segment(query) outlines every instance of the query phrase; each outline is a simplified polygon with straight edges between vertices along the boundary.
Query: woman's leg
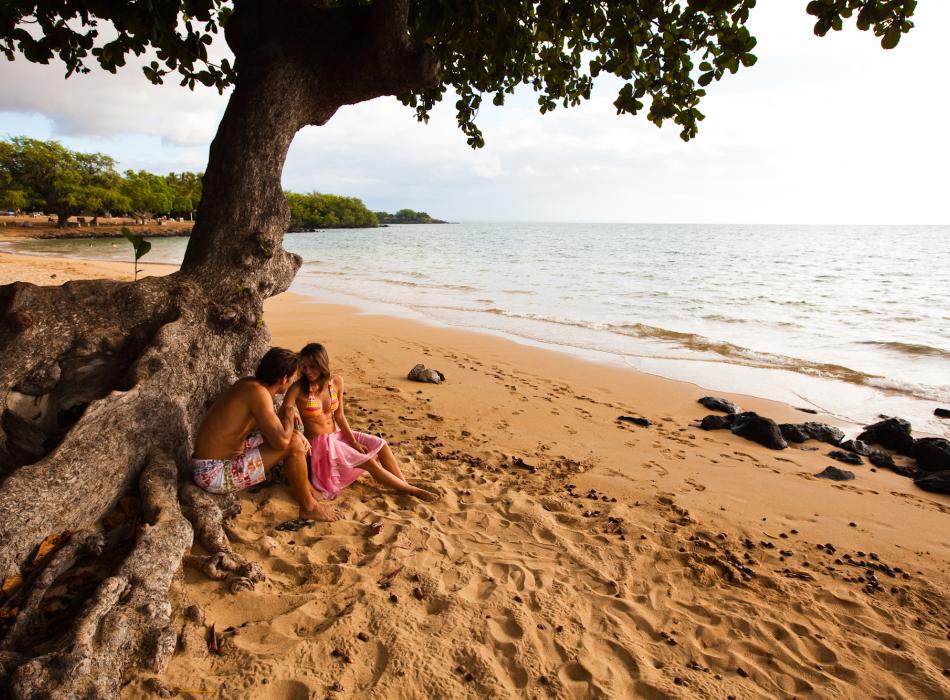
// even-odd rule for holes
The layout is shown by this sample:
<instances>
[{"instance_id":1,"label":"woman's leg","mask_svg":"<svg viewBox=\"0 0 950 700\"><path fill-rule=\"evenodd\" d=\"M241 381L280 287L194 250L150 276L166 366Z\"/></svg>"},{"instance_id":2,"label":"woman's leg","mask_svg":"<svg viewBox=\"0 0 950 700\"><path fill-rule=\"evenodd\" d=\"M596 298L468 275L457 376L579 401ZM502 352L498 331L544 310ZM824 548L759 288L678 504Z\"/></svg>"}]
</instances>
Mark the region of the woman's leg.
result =
<instances>
[{"instance_id":1,"label":"woman's leg","mask_svg":"<svg viewBox=\"0 0 950 700\"><path fill-rule=\"evenodd\" d=\"M435 500L438 496L434 493L414 486L408 483L403 479L382 466L377 458L373 458L368 461L360 465L359 468L369 472L379 484L414 496L424 500Z\"/></svg>"},{"instance_id":2,"label":"woman's leg","mask_svg":"<svg viewBox=\"0 0 950 700\"><path fill-rule=\"evenodd\" d=\"M383 468L405 481L405 478L399 467L394 455L388 444L385 444L378 454L378 458Z\"/></svg>"}]
</instances>

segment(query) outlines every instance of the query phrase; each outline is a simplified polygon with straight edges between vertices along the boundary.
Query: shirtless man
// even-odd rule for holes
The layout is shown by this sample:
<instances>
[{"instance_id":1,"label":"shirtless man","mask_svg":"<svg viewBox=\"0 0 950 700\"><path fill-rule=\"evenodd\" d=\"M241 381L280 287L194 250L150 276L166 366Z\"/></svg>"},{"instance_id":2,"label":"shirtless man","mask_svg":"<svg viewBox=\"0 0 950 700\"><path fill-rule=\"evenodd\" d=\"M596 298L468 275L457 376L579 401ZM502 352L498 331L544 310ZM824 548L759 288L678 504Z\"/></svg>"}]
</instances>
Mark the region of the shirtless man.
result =
<instances>
[{"instance_id":1,"label":"shirtless man","mask_svg":"<svg viewBox=\"0 0 950 700\"><path fill-rule=\"evenodd\" d=\"M209 492L219 494L238 491L264 481L268 470L282 460L293 494L299 505L300 518L330 521L340 518L331 506L317 500L308 479L306 457L309 446L304 438L294 430L294 418L299 415L293 401L283 403L279 416L274 410L273 397L286 391L297 379L301 359L295 352L281 348L271 348L261 360L253 377L242 378L218 397L205 416L198 431L191 461L196 484Z\"/></svg>"}]
</instances>

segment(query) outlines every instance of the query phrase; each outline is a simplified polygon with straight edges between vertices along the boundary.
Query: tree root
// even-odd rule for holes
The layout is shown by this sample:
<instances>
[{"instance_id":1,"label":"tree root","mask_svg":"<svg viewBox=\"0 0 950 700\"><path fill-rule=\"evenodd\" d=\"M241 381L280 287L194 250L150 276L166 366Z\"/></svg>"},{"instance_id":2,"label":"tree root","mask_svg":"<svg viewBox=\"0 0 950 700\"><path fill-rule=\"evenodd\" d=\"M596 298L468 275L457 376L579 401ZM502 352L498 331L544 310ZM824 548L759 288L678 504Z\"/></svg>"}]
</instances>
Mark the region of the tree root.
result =
<instances>
[{"instance_id":1,"label":"tree root","mask_svg":"<svg viewBox=\"0 0 950 700\"><path fill-rule=\"evenodd\" d=\"M244 590L253 590L256 583L264 580L264 573L258 562L249 562L232 548L225 531L225 521L235 518L241 511L240 503L231 495L213 496L191 483L185 483L180 487L179 496L183 512L194 526L196 539L209 554L205 556L187 555L186 561L205 573L208 577L217 580L226 579L232 594Z\"/></svg>"},{"instance_id":2,"label":"tree root","mask_svg":"<svg viewBox=\"0 0 950 700\"><path fill-rule=\"evenodd\" d=\"M177 644L177 634L171 623L172 610L167 593L183 555L192 543L192 530L177 504L177 466L169 455L152 457L141 475L140 486L145 522L140 528L135 547L117 571L100 585L57 650L27 661L14 670L10 687L12 696L19 699L36 698L117 697L125 669L134 664L143 665L158 673L164 669Z\"/></svg>"},{"instance_id":3,"label":"tree root","mask_svg":"<svg viewBox=\"0 0 950 700\"><path fill-rule=\"evenodd\" d=\"M100 555L107 544L101 533L88 531L74 534L52 557L32 584L28 581L23 585L23 590L29 590L29 595L17 616L14 624L0 643L0 651L10 651L16 648L24 633L34 625L41 603L47 592L57 578L75 565L84 554ZM8 601L9 606L14 601Z\"/></svg>"}]
</instances>

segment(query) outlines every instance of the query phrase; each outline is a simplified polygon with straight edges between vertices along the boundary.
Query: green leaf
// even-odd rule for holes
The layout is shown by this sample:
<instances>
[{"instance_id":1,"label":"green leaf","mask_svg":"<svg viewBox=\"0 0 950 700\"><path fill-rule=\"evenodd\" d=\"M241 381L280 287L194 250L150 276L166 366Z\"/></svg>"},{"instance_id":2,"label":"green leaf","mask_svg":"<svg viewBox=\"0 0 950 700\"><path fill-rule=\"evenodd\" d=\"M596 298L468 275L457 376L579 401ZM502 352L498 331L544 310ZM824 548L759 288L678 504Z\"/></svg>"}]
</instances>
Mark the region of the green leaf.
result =
<instances>
[{"instance_id":1,"label":"green leaf","mask_svg":"<svg viewBox=\"0 0 950 700\"><path fill-rule=\"evenodd\" d=\"M894 49L898 44L901 37L901 30L899 26L895 25L889 28L885 33L881 41L882 48L887 49Z\"/></svg>"},{"instance_id":2,"label":"green leaf","mask_svg":"<svg viewBox=\"0 0 950 700\"><path fill-rule=\"evenodd\" d=\"M123 236L130 242L133 247L136 262L150 251L151 247L151 243L140 236L133 234L128 227L122 227L121 232Z\"/></svg>"}]
</instances>

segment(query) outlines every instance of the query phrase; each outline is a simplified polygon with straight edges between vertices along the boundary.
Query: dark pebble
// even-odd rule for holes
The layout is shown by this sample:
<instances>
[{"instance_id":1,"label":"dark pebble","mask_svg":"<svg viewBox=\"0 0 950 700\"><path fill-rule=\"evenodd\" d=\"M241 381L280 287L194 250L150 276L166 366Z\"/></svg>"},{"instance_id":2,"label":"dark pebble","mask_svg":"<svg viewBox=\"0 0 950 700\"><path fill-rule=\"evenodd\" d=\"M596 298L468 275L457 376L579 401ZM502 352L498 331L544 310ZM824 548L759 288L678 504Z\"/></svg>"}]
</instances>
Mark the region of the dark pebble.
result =
<instances>
[{"instance_id":1,"label":"dark pebble","mask_svg":"<svg viewBox=\"0 0 950 700\"><path fill-rule=\"evenodd\" d=\"M741 667L737 667L736 672L737 670L738 676L739 675L744 678L748 678L749 676L748 672L746 671Z\"/></svg>"},{"instance_id":2,"label":"dark pebble","mask_svg":"<svg viewBox=\"0 0 950 700\"><path fill-rule=\"evenodd\" d=\"M849 526L852 527L857 527L857 524L854 522L849 522Z\"/></svg>"},{"instance_id":3,"label":"dark pebble","mask_svg":"<svg viewBox=\"0 0 950 700\"><path fill-rule=\"evenodd\" d=\"M369 640L369 635L366 633L361 631L357 634L357 638L361 641L365 642Z\"/></svg>"},{"instance_id":4,"label":"dark pebble","mask_svg":"<svg viewBox=\"0 0 950 700\"><path fill-rule=\"evenodd\" d=\"M398 598L396 594L392 593L394 594L390 594L389 599L390 602L394 604L398 602Z\"/></svg>"},{"instance_id":5,"label":"dark pebble","mask_svg":"<svg viewBox=\"0 0 950 700\"><path fill-rule=\"evenodd\" d=\"M475 679L473 674L469 672L464 675L464 680L467 682L471 682Z\"/></svg>"}]
</instances>

